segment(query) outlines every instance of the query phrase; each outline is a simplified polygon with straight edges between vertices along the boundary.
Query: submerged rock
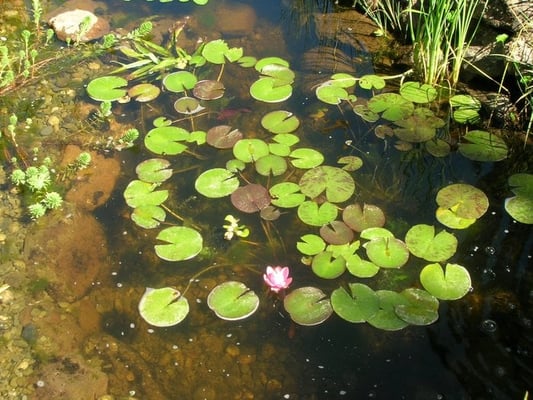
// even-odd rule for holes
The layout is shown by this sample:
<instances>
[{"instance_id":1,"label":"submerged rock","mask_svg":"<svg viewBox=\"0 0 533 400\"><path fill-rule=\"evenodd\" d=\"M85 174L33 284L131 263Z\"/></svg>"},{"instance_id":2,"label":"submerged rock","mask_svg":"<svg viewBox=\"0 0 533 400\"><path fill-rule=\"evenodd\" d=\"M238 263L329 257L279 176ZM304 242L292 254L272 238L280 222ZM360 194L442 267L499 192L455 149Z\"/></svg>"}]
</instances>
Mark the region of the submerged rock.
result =
<instances>
[{"instance_id":1,"label":"submerged rock","mask_svg":"<svg viewBox=\"0 0 533 400\"><path fill-rule=\"evenodd\" d=\"M109 23L104 19L99 17L87 10L77 9L63 12L49 19L48 23L54 30L58 38L63 41L86 42L97 39L110 32L110 28Z\"/></svg>"}]
</instances>

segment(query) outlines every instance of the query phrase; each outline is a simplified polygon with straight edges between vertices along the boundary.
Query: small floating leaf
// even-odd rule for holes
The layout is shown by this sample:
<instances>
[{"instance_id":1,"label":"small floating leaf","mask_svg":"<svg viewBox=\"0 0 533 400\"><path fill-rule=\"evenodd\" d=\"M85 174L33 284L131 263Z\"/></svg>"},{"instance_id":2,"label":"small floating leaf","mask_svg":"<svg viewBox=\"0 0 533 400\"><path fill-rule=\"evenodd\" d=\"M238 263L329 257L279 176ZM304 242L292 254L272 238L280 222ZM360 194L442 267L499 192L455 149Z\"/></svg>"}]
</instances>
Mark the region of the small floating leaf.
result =
<instances>
[{"instance_id":1,"label":"small floating leaf","mask_svg":"<svg viewBox=\"0 0 533 400\"><path fill-rule=\"evenodd\" d=\"M438 318L438 314L439 300L424 290L414 288L410 288L399 293L408 300L409 304L399 304L394 308L396 315L406 322L412 325L423 326L433 324Z\"/></svg>"},{"instance_id":2,"label":"small floating leaf","mask_svg":"<svg viewBox=\"0 0 533 400\"><path fill-rule=\"evenodd\" d=\"M294 131L299 127L300 123L299 119L292 113L288 111L280 110L276 110L278 111L273 111L265 115L261 120L261 125L266 129L272 133L277 134L286 133L290 133Z\"/></svg>"},{"instance_id":3,"label":"small floating leaf","mask_svg":"<svg viewBox=\"0 0 533 400\"><path fill-rule=\"evenodd\" d=\"M239 186L239 180L234 174L234 173L226 169L220 168L213 168L202 173L195 181L195 189L201 194L209 198L218 198L227 196L234 192Z\"/></svg>"},{"instance_id":4,"label":"small floating leaf","mask_svg":"<svg viewBox=\"0 0 533 400\"><path fill-rule=\"evenodd\" d=\"M451 184L439 190L436 197L436 201L439 206L443 208L451 211L459 217L469 219L477 219L484 215L488 208L489 202L485 193L475 187L468 184Z\"/></svg>"},{"instance_id":5,"label":"small floating leaf","mask_svg":"<svg viewBox=\"0 0 533 400\"><path fill-rule=\"evenodd\" d=\"M231 126L225 125L219 125L209 129L207 133L206 139L207 143L216 148L225 149L232 148L238 140L242 139L243 135L241 131L237 129L233 129Z\"/></svg>"},{"instance_id":6,"label":"small floating leaf","mask_svg":"<svg viewBox=\"0 0 533 400\"><path fill-rule=\"evenodd\" d=\"M170 164L169 160L158 158L152 158L144 161L137 165L136 170L137 175L139 179L145 182L154 183L159 183L163 182L168 179L172 176L173 172L171 168L169 168Z\"/></svg>"},{"instance_id":7,"label":"small floating leaf","mask_svg":"<svg viewBox=\"0 0 533 400\"><path fill-rule=\"evenodd\" d=\"M367 319L367 322L371 325L377 328L390 331L394 331L402 329L409 325L408 323L398 317L395 310L399 305L409 305L409 300L397 292L386 290L378 290L376 293L379 299L379 310L374 315Z\"/></svg>"},{"instance_id":8,"label":"small floating leaf","mask_svg":"<svg viewBox=\"0 0 533 400\"><path fill-rule=\"evenodd\" d=\"M236 158L246 163L254 162L260 158L265 156L269 154L268 144L262 140L253 138L254 139L242 139L236 142L233 148L233 153Z\"/></svg>"},{"instance_id":9,"label":"small floating leaf","mask_svg":"<svg viewBox=\"0 0 533 400\"><path fill-rule=\"evenodd\" d=\"M150 205L161 205L168 197L168 190L155 190L159 185L138 180L133 180L128 185L124 191L124 197L127 204L133 208Z\"/></svg>"},{"instance_id":10,"label":"small floating leaf","mask_svg":"<svg viewBox=\"0 0 533 400\"><path fill-rule=\"evenodd\" d=\"M346 268L346 263L343 257L333 258L331 251L324 251L313 257L311 266L314 273L319 277L325 279L334 279L338 277L343 274Z\"/></svg>"},{"instance_id":11,"label":"small floating leaf","mask_svg":"<svg viewBox=\"0 0 533 400\"><path fill-rule=\"evenodd\" d=\"M180 261L192 258L198 254L203 249L203 239L199 232L191 228L182 226L173 226L160 231L156 238L157 239L166 243L155 245L155 252L161 259L169 261Z\"/></svg>"},{"instance_id":12,"label":"small floating leaf","mask_svg":"<svg viewBox=\"0 0 533 400\"><path fill-rule=\"evenodd\" d=\"M169 91L176 93L180 93L193 88L197 81L197 79L195 75L188 71L179 71L166 75L162 82L163 86Z\"/></svg>"},{"instance_id":13,"label":"small floating leaf","mask_svg":"<svg viewBox=\"0 0 533 400\"><path fill-rule=\"evenodd\" d=\"M302 288L295 289L284 298L284 308L290 315L292 320L300 325L309 326L320 324L329 318L333 311L329 300L326 296L320 289L313 287L300 287Z\"/></svg>"},{"instance_id":14,"label":"small floating leaf","mask_svg":"<svg viewBox=\"0 0 533 400\"><path fill-rule=\"evenodd\" d=\"M320 228L320 233L321 237L325 239L328 243L337 245L349 243L353 240L354 233L344 222L338 221L333 221L328 224L324 225Z\"/></svg>"},{"instance_id":15,"label":"small floating leaf","mask_svg":"<svg viewBox=\"0 0 533 400\"><path fill-rule=\"evenodd\" d=\"M331 203L327 202L322 203L320 206L316 203L312 201L305 201L299 205L298 210L298 217L305 223L312 226L321 226L331 222L335 220L337 216L338 212L337 208Z\"/></svg>"},{"instance_id":16,"label":"small floating leaf","mask_svg":"<svg viewBox=\"0 0 533 400\"><path fill-rule=\"evenodd\" d=\"M508 152L508 148L504 140L497 136L488 132L479 130L474 130L469 132L462 138L468 142L461 142L459 145L459 152L466 157L475 161L499 161L507 158Z\"/></svg>"},{"instance_id":17,"label":"small floating leaf","mask_svg":"<svg viewBox=\"0 0 533 400\"><path fill-rule=\"evenodd\" d=\"M289 83L281 86L277 85L278 81L271 77L265 77L259 79L252 84L250 88L250 94L254 99L268 103L275 103L284 101L291 97L292 93L292 87Z\"/></svg>"},{"instance_id":18,"label":"small floating leaf","mask_svg":"<svg viewBox=\"0 0 533 400\"><path fill-rule=\"evenodd\" d=\"M396 93L382 93L373 97L369 100L367 105L370 110L375 113L381 113L382 118L391 121L395 121L406 118L412 114L414 110L414 104Z\"/></svg>"},{"instance_id":19,"label":"small floating leaf","mask_svg":"<svg viewBox=\"0 0 533 400\"><path fill-rule=\"evenodd\" d=\"M307 148L298 148L288 154L291 158L291 164L298 168L307 169L314 168L322 164L324 160L324 156L318 151L313 149Z\"/></svg>"},{"instance_id":20,"label":"small floating leaf","mask_svg":"<svg viewBox=\"0 0 533 400\"><path fill-rule=\"evenodd\" d=\"M399 268L406 264L409 257L409 252L404 242L396 238L376 238L365 244L367 255L370 261L382 268Z\"/></svg>"},{"instance_id":21,"label":"small floating leaf","mask_svg":"<svg viewBox=\"0 0 533 400\"><path fill-rule=\"evenodd\" d=\"M86 89L89 96L96 101L114 101L124 97L127 93L126 87L128 83L126 79L116 76L104 76L102 77L96 78L90 81Z\"/></svg>"},{"instance_id":22,"label":"small floating leaf","mask_svg":"<svg viewBox=\"0 0 533 400\"><path fill-rule=\"evenodd\" d=\"M259 299L257 295L242 282L232 281L227 281L213 288L209 294L207 299L207 303L210 309L214 311L219 318L232 321L240 320L248 317L256 311L259 305Z\"/></svg>"},{"instance_id":23,"label":"small floating leaf","mask_svg":"<svg viewBox=\"0 0 533 400\"><path fill-rule=\"evenodd\" d=\"M363 284L357 283L349 283L349 292L345 289L341 287L334 290L331 295L331 302L333 310L342 318L353 323L361 323L366 321L377 313L379 309L379 299L377 294L369 287Z\"/></svg>"},{"instance_id":24,"label":"small floating leaf","mask_svg":"<svg viewBox=\"0 0 533 400\"><path fill-rule=\"evenodd\" d=\"M189 311L189 305L187 299L180 295L179 291L173 288L167 287L157 289L147 288L139 302L138 309L141 316L148 324L158 327L167 327L175 325L181 322L187 315Z\"/></svg>"},{"instance_id":25,"label":"small floating leaf","mask_svg":"<svg viewBox=\"0 0 533 400\"><path fill-rule=\"evenodd\" d=\"M193 90L193 93L196 98L203 100L215 100L220 98L224 96L225 91L225 87L222 82L213 80L203 80L196 83Z\"/></svg>"},{"instance_id":26,"label":"small floating leaf","mask_svg":"<svg viewBox=\"0 0 533 400\"><path fill-rule=\"evenodd\" d=\"M406 235L405 242L410 252L416 256L432 262L441 262L447 260L455 254L458 242L454 235L445 231L442 231L435 235L435 226L420 224L410 228Z\"/></svg>"},{"instance_id":27,"label":"small floating leaf","mask_svg":"<svg viewBox=\"0 0 533 400\"><path fill-rule=\"evenodd\" d=\"M377 227L382 227L385 222L385 216L382 210L377 206L369 204L364 204L362 209L359 203L349 205L343 210L342 217L343 221L352 229L355 231L360 232L368 228Z\"/></svg>"},{"instance_id":28,"label":"small floating leaf","mask_svg":"<svg viewBox=\"0 0 533 400\"><path fill-rule=\"evenodd\" d=\"M139 102L147 102L152 100L158 97L160 93L160 89L156 86L152 84L148 83L141 83L143 84L138 84L132 87L128 91L128 96L134 99Z\"/></svg>"},{"instance_id":29,"label":"small floating leaf","mask_svg":"<svg viewBox=\"0 0 533 400\"><path fill-rule=\"evenodd\" d=\"M162 126L150 130L146 135L144 141L146 147L155 154L166 155L174 155L179 154L186 150L187 146L180 142L188 140L189 132L182 128L173 126Z\"/></svg>"},{"instance_id":30,"label":"small floating leaf","mask_svg":"<svg viewBox=\"0 0 533 400\"><path fill-rule=\"evenodd\" d=\"M355 193L355 183L351 175L343 169L330 166L319 166L305 172L302 176L299 183L302 193L313 199L324 193L328 201L338 203L348 200Z\"/></svg>"},{"instance_id":31,"label":"small floating leaf","mask_svg":"<svg viewBox=\"0 0 533 400\"><path fill-rule=\"evenodd\" d=\"M270 204L270 197L267 189L259 184L248 184L238 188L231 193L231 201L235 208L246 213L251 213L258 212L266 207Z\"/></svg>"},{"instance_id":32,"label":"small floating leaf","mask_svg":"<svg viewBox=\"0 0 533 400\"><path fill-rule=\"evenodd\" d=\"M290 182L282 182L271 187L269 191L272 198L272 204L278 207L289 208L296 207L305 201L305 195L300 192L300 187L296 183Z\"/></svg>"},{"instance_id":33,"label":"small floating leaf","mask_svg":"<svg viewBox=\"0 0 533 400\"><path fill-rule=\"evenodd\" d=\"M166 216L166 212L162 207L154 205L143 205L145 206L136 207L133 211L131 215L131 219L139 226L146 229L152 229L160 226L161 222L165 220Z\"/></svg>"},{"instance_id":34,"label":"small floating leaf","mask_svg":"<svg viewBox=\"0 0 533 400\"><path fill-rule=\"evenodd\" d=\"M424 267L420 274L420 280L423 287L431 294L441 300L456 300L461 298L468 293L471 287L471 280L468 271L461 265L447 263L444 271L440 264L434 263Z\"/></svg>"},{"instance_id":35,"label":"small floating leaf","mask_svg":"<svg viewBox=\"0 0 533 400\"><path fill-rule=\"evenodd\" d=\"M313 256L318 254L322 252L326 248L326 244L320 236L312 234L307 234L300 237L301 241L297 242L296 247L302 254L307 255Z\"/></svg>"},{"instance_id":36,"label":"small floating leaf","mask_svg":"<svg viewBox=\"0 0 533 400\"><path fill-rule=\"evenodd\" d=\"M372 74L368 74L361 77L359 81L359 85L361 88L369 90L374 89L380 90L384 88L386 84L385 79L377 75Z\"/></svg>"},{"instance_id":37,"label":"small floating leaf","mask_svg":"<svg viewBox=\"0 0 533 400\"><path fill-rule=\"evenodd\" d=\"M326 82L317 87L315 91L317 98L326 104L330 104L335 105L340 104L342 100L347 100L349 96L348 92L342 87L337 86L330 83Z\"/></svg>"},{"instance_id":38,"label":"small floating leaf","mask_svg":"<svg viewBox=\"0 0 533 400\"><path fill-rule=\"evenodd\" d=\"M426 104L436 99L437 95L437 91L434 87L430 85L425 83L421 83L413 81L409 81L402 84L399 91L402 97L406 99L415 103L422 104Z\"/></svg>"}]
</instances>

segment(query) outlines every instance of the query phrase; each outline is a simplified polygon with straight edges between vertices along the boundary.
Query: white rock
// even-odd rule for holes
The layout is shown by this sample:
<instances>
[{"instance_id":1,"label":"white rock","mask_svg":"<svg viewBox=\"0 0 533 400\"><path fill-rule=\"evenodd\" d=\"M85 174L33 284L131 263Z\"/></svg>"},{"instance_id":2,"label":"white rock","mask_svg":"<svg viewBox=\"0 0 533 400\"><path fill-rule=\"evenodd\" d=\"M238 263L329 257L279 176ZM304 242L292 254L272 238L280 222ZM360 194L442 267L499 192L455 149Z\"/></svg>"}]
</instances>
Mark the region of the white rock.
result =
<instances>
[{"instance_id":1,"label":"white rock","mask_svg":"<svg viewBox=\"0 0 533 400\"><path fill-rule=\"evenodd\" d=\"M52 18L48 22L50 26L52 26L59 40L68 41L66 40L85 42L97 39L101 37L109 32L109 25L107 21L98 17L90 11L75 9L77 10L68 11L61 13ZM80 28L80 27L84 21L88 21L88 27L83 33Z\"/></svg>"}]
</instances>

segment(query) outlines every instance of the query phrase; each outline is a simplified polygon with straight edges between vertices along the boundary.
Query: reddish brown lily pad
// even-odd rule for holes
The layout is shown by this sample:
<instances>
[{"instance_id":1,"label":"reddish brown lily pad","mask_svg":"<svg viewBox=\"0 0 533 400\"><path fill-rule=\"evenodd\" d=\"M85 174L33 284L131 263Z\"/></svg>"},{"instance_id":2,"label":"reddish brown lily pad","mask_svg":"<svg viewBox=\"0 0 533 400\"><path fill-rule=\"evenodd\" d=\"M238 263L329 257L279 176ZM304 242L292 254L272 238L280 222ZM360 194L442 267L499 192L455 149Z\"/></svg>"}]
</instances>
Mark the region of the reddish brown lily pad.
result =
<instances>
[{"instance_id":1,"label":"reddish brown lily pad","mask_svg":"<svg viewBox=\"0 0 533 400\"><path fill-rule=\"evenodd\" d=\"M225 149L232 148L235 143L243 137L242 132L227 125L218 125L208 130L206 138L207 143L216 148Z\"/></svg>"},{"instance_id":2,"label":"reddish brown lily pad","mask_svg":"<svg viewBox=\"0 0 533 400\"><path fill-rule=\"evenodd\" d=\"M340 245L349 243L353 240L354 236L354 232L344 222L340 221L332 221L330 224L322 226L320 229L320 235L324 240L330 244Z\"/></svg>"},{"instance_id":3,"label":"reddish brown lily pad","mask_svg":"<svg viewBox=\"0 0 533 400\"><path fill-rule=\"evenodd\" d=\"M248 185L240 187L231 194L231 201L235 208L246 213L252 213L260 211L270 205L271 199L267 189L261 185L257 184L248 184Z\"/></svg>"}]
</instances>

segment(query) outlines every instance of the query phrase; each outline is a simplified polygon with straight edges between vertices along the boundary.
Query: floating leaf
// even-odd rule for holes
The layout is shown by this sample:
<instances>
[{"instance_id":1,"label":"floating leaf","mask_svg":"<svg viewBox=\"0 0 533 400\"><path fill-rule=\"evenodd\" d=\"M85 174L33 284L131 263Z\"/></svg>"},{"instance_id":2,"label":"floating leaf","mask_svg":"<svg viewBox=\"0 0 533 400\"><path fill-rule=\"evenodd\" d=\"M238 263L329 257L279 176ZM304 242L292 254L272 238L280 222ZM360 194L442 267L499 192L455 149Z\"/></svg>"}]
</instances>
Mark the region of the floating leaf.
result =
<instances>
[{"instance_id":1,"label":"floating leaf","mask_svg":"<svg viewBox=\"0 0 533 400\"><path fill-rule=\"evenodd\" d=\"M179 71L166 75L162 81L163 86L169 91L176 93L180 93L193 88L197 82L196 76L192 73L188 71Z\"/></svg>"},{"instance_id":2,"label":"floating leaf","mask_svg":"<svg viewBox=\"0 0 533 400\"><path fill-rule=\"evenodd\" d=\"M462 138L468 142L459 142L459 152L464 156L475 161L499 161L507 158L508 152L508 148L504 140L497 136L488 132L479 130L474 130L469 132Z\"/></svg>"},{"instance_id":3,"label":"floating leaf","mask_svg":"<svg viewBox=\"0 0 533 400\"><path fill-rule=\"evenodd\" d=\"M126 87L128 83L126 79L116 76L105 76L97 78L90 81L86 89L88 94L93 100L100 101L114 101L124 97L127 93Z\"/></svg>"},{"instance_id":4,"label":"floating leaf","mask_svg":"<svg viewBox=\"0 0 533 400\"><path fill-rule=\"evenodd\" d=\"M250 88L250 94L254 99L268 103L274 103L281 102L288 99L292 94L292 87L289 83L281 86L277 85L278 81L274 78L269 77L265 77L259 79L252 84Z\"/></svg>"},{"instance_id":5,"label":"floating leaf","mask_svg":"<svg viewBox=\"0 0 533 400\"><path fill-rule=\"evenodd\" d=\"M244 139L237 141L233 147L233 153L236 158L246 163L254 162L260 158L265 156L269 154L269 149L267 143L260 139Z\"/></svg>"},{"instance_id":6,"label":"floating leaf","mask_svg":"<svg viewBox=\"0 0 533 400\"><path fill-rule=\"evenodd\" d=\"M342 157L338 158L337 163L342 164L346 164L341 168L346 171L351 172L355 171L362 167L363 163L363 161L360 157L354 156L344 156Z\"/></svg>"},{"instance_id":7,"label":"floating leaf","mask_svg":"<svg viewBox=\"0 0 533 400\"><path fill-rule=\"evenodd\" d=\"M458 217L469 219L477 219L484 215L488 208L489 202L485 193L471 185L465 184L452 184L440 189L436 197L436 201L439 206L452 212Z\"/></svg>"},{"instance_id":8,"label":"floating leaf","mask_svg":"<svg viewBox=\"0 0 533 400\"><path fill-rule=\"evenodd\" d=\"M445 141L441 139L435 138L432 140L430 140L424 143L426 149L429 153L435 157L444 157L451 153L451 148L449 144Z\"/></svg>"},{"instance_id":9,"label":"floating leaf","mask_svg":"<svg viewBox=\"0 0 533 400\"><path fill-rule=\"evenodd\" d=\"M366 104L358 104L353 107L353 112L357 115L361 117L364 121L369 122L374 122L378 121L380 117L379 114L375 112L370 110Z\"/></svg>"},{"instance_id":10,"label":"floating leaf","mask_svg":"<svg viewBox=\"0 0 533 400\"><path fill-rule=\"evenodd\" d=\"M414 104L396 93L382 93L373 97L369 100L367 105L370 110L375 113L382 113L381 117L390 121L395 121L406 118L412 114L414 110Z\"/></svg>"},{"instance_id":11,"label":"floating leaf","mask_svg":"<svg viewBox=\"0 0 533 400\"><path fill-rule=\"evenodd\" d=\"M232 321L240 320L248 317L256 311L259 305L259 299L257 295L243 283L235 281L227 281L213 288L209 294L207 299L207 303L210 309L214 311L219 318Z\"/></svg>"},{"instance_id":12,"label":"floating leaf","mask_svg":"<svg viewBox=\"0 0 533 400\"><path fill-rule=\"evenodd\" d=\"M188 140L189 132L182 128L173 126L162 126L150 130L146 135L144 141L146 147L154 153L162 155L174 155L179 154L186 150L187 146L180 142Z\"/></svg>"},{"instance_id":13,"label":"floating leaf","mask_svg":"<svg viewBox=\"0 0 533 400\"><path fill-rule=\"evenodd\" d=\"M237 129L233 129L231 126L225 125L219 125L209 129L206 137L207 143L216 148L225 149L232 148L238 140L242 139L243 135L241 131Z\"/></svg>"},{"instance_id":14,"label":"floating leaf","mask_svg":"<svg viewBox=\"0 0 533 400\"><path fill-rule=\"evenodd\" d=\"M349 205L343 210L342 217L343 221L352 229L355 231L360 232L368 228L375 227L382 227L385 222L385 216L382 210L378 207L374 205L364 204L362 209L359 203Z\"/></svg>"},{"instance_id":15,"label":"floating leaf","mask_svg":"<svg viewBox=\"0 0 533 400\"><path fill-rule=\"evenodd\" d=\"M324 193L328 201L338 203L348 200L355 193L355 183L351 175L342 169L330 166L319 166L305 172L302 176L299 183L302 193L313 199Z\"/></svg>"},{"instance_id":16,"label":"floating leaf","mask_svg":"<svg viewBox=\"0 0 533 400\"><path fill-rule=\"evenodd\" d=\"M361 231L360 238L370 240L384 238L394 238L394 234L388 230L384 228L380 227L370 227Z\"/></svg>"},{"instance_id":17,"label":"floating leaf","mask_svg":"<svg viewBox=\"0 0 533 400\"><path fill-rule=\"evenodd\" d=\"M460 217L452 210L442 207L438 207L436 211L436 217L439 222L448 227L452 229L465 229L472 225L472 224L476 222L476 218L464 218Z\"/></svg>"},{"instance_id":18,"label":"floating leaf","mask_svg":"<svg viewBox=\"0 0 533 400\"><path fill-rule=\"evenodd\" d=\"M297 148L288 155L292 158L291 160L291 164L298 168L307 169L314 168L322 164L324 160L324 156L318 151L313 149L307 148Z\"/></svg>"},{"instance_id":19,"label":"floating leaf","mask_svg":"<svg viewBox=\"0 0 533 400\"><path fill-rule=\"evenodd\" d=\"M408 300L408 304L399 304L394 308L396 315L409 324L413 325L422 326L429 325L435 322L438 318L438 314L439 300L424 290L414 288L410 288L399 293Z\"/></svg>"},{"instance_id":20,"label":"floating leaf","mask_svg":"<svg viewBox=\"0 0 533 400\"><path fill-rule=\"evenodd\" d=\"M357 283L349 283L349 292L345 289L341 287L334 290L331 295L331 304L333 309L339 316L347 321L354 323L361 323L366 321L378 312L380 302L377 294L369 287L363 284Z\"/></svg>"},{"instance_id":21,"label":"floating leaf","mask_svg":"<svg viewBox=\"0 0 533 400\"><path fill-rule=\"evenodd\" d=\"M441 300L456 300L461 298L468 293L471 287L471 280L468 271L460 265L447 263L444 271L440 264L434 263L424 267L420 274L420 280L423 287L431 294Z\"/></svg>"},{"instance_id":22,"label":"floating leaf","mask_svg":"<svg viewBox=\"0 0 533 400\"><path fill-rule=\"evenodd\" d=\"M290 315L292 320L300 325L309 326L320 324L329 318L333 311L329 299L327 299L325 294L319 289L314 287L300 287L302 288L295 289L284 298L284 308Z\"/></svg>"},{"instance_id":23,"label":"floating leaf","mask_svg":"<svg viewBox=\"0 0 533 400\"><path fill-rule=\"evenodd\" d=\"M152 84L148 83L141 83L143 84L138 84L132 87L128 91L128 96L134 99L138 102L147 102L152 100L158 97L160 93L160 89L156 86Z\"/></svg>"},{"instance_id":24,"label":"floating leaf","mask_svg":"<svg viewBox=\"0 0 533 400\"><path fill-rule=\"evenodd\" d=\"M163 244L154 245L156 254L162 259L168 261L179 261L191 259L201 251L203 247L203 239L199 232L191 228L182 226L171 226L160 231L156 238L165 243Z\"/></svg>"},{"instance_id":25,"label":"floating leaf","mask_svg":"<svg viewBox=\"0 0 533 400\"><path fill-rule=\"evenodd\" d=\"M234 207L243 212L248 213L253 213L261 210L270 205L270 197L267 189L261 185L257 184L248 184L238 188L231 193L231 201Z\"/></svg>"},{"instance_id":26,"label":"floating leaf","mask_svg":"<svg viewBox=\"0 0 533 400\"><path fill-rule=\"evenodd\" d=\"M255 66L254 66L257 71L261 72L264 67L268 65L275 64L289 68L290 64L285 60L281 58L277 57L265 57L256 62Z\"/></svg>"},{"instance_id":27,"label":"floating leaf","mask_svg":"<svg viewBox=\"0 0 533 400\"><path fill-rule=\"evenodd\" d=\"M445 123L442 119L435 116L432 111L428 109L421 108L416 110L413 114L405 118L395 121L395 124L401 128L394 129L394 134L401 140L414 143L425 142L434 138L435 137L437 128L444 127Z\"/></svg>"},{"instance_id":28,"label":"floating leaf","mask_svg":"<svg viewBox=\"0 0 533 400\"><path fill-rule=\"evenodd\" d=\"M320 229L320 233L321 237L325 239L328 243L337 245L349 243L353 240L354 234L352 230L344 223L340 221L333 221L326 225L323 225Z\"/></svg>"},{"instance_id":29,"label":"floating leaf","mask_svg":"<svg viewBox=\"0 0 533 400\"><path fill-rule=\"evenodd\" d=\"M167 327L175 325L181 322L187 315L189 311L189 305L187 299L180 295L179 291L173 288L167 287L157 289L147 288L140 300L138 307L139 312L142 318L150 325L158 327Z\"/></svg>"},{"instance_id":30,"label":"floating leaf","mask_svg":"<svg viewBox=\"0 0 533 400\"><path fill-rule=\"evenodd\" d=\"M271 205L268 206L260 210L260 216L263 220L272 221L277 220L281 215L281 214L280 210Z\"/></svg>"},{"instance_id":31,"label":"floating leaf","mask_svg":"<svg viewBox=\"0 0 533 400\"><path fill-rule=\"evenodd\" d=\"M348 257L345 257L346 261L346 267L349 272L354 276L360 278L369 278L375 276L379 271L379 267L375 264L367 260L361 259L356 253Z\"/></svg>"},{"instance_id":32,"label":"floating leaf","mask_svg":"<svg viewBox=\"0 0 533 400\"><path fill-rule=\"evenodd\" d=\"M131 219L139 226L146 229L152 229L160 226L161 222L165 220L166 216L166 212L162 207L155 205L143 205L135 208L131 215Z\"/></svg>"},{"instance_id":33,"label":"floating leaf","mask_svg":"<svg viewBox=\"0 0 533 400\"><path fill-rule=\"evenodd\" d=\"M505 200L505 209L516 221L527 224L533 224L533 174L519 173L510 176L508 180L511 190L516 196Z\"/></svg>"},{"instance_id":34,"label":"floating leaf","mask_svg":"<svg viewBox=\"0 0 533 400\"><path fill-rule=\"evenodd\" d=\"M379 290L375 292L379 300L379 310L367 320L369 324L377 328L390 331L394 331L402 329L409 325L408 323L398 317L395 310L399 305L409 305L409 300L397 292L386 290Z\"/></svg>"},{"instance_id":35,"label":"floating leaf","mask_svg":"<svg viewBox=\"0 0 533 400\"><path fill-rule=\"evenodd\" d=\"M331 76L331 80L329 82L333 85L346 88L354 86L356 84L357 80L353 75L346 73L337 73Z\"/></svg>"},{"instance_id":36,"label":"floating leaf","mask_svg":"<svg viewBox=\"0 0 533 400\"><path fill-rule=\"evenodd\" d=\"M367 255L370 261L382 268L399 268L406 264L409 257L409 252L404 242L395 238L376 238L365 244Z\"/></svg>"},{"instance_id":37,"label":"floating leaf","mask_svg":"<svg viewBox=\"0 0 533 400\"><path fill-rule=\"evenodd\" d=\"M442 231L435 235L435 226L420 224L410 228L406 235L405 242L410 252L414 255L428 261L437 262L445 261L454 255L456 251L458 242L454 235L445 231Z\"/></svg>"},{"instance_id":38,"label":"floating leaf","mask_svg":"<svg viewBox=\"0 0 533 400\"><path fill-rule=\"evenodd\" d=\"M173 173L172 169L167 167L171 166L169 160L158 158L152 158L144 161L137 165L135 170L139 179L145 182L154 183L159 183L163 182L171 177Z\"/></svg>"},{"instance_id":39,"label":"floating leaf","mask_svg":"<svg viewBox=\"0 0 533 400\"><path fill-rule=\"evenodd\" d=\"M288 133L295 131L299 127L300 123L299 119L292 113L288 111L280 110L276 110L278 111L273 111L265 115L261 120L261 125L270 132L275 134Z\"/></svg>"},{"instance_id":40,"label":"floating leaf","mask_svg":"<svg viewBox=\"0 0 533 400\"><path fill-rule=\"evenodd\" d=\"M300 186L292 182L282 182L271 187L269 191L272 198L272 204L279 207L288 208L296 207L305 201L305 195L300 192Z\"/></svg>"},{"instance_id":41,"label":"floating leaf","mask_svg":"<svg viewBox=\"0 0 533 400\"><path fill-rule=\"evenodd\" d=\"M179 113L187 115L192 115L197 113L205 109L205 107L201 106L199 102L196 98L188 97L181 97L175 101L174 105L174 109Z\"/></svg>"},{"instance_id":42,"label":"floating leaf","mask_svg":"<svg viewBox=\"0 0 533 400\"><path fill-rule=\"evenodd\" d=\"M285 158L279 156L274 154L269 154L258 159L255 164L255 168L257 172L261 175L266 176L277 176L281 175L287 171L287 163Z\"/></svg>"},{"instance_id":43,"label":"floating leaf","mask_svg":"<svg viewBox=\"0 0 533 400\"><path fill-rule=\"evenodd\" d=\"M314 273L319 277L325 279L334 279L338 277L343 274L346 268L346 263L343 257L333 258L331 251L324 251L313 257L311 266Z\"/></svg>"},{"instance_id":44,"label":"floating leaf","mask_svg":"<svg viewBox=\"0 0 533 400\"><path fill-rule=\"evenodd\" d=\"M220 98L224 96L225 91L225 87L223 83L219 81L213 80L203 80L196 83L193 90L193 93L196 98L203 100L215 100Z\"/></svg>"},{"instance_id":45,"label":"floating leaf","mask_svg":"<svg viewBox=\"0 0 533 400\"><path fill-rule=\"evenodd\" d=\"M315 91L317 98L323 102L329 104L335 105L340 104L342 100L347 100L349 96L348 92L342 87L334 85L329 82L326 82L317 87Z\"/></svg>"},{"instance_id":46,"label":"floating leaf","mask_svg":"<svg viewBox=\"0 0 533 400\"><path fill-rule=\"evenodd\" d=\"M138 180L133 180L128 185L124 191L124 197L126 202L130 207L134 208L142 206L155 205L161 205L168 197L168 190L155 190L159 185Z\"/></svg>"},{"instance_id":47,"label":"floating leaf","mask_svg":"<svg viewBox=\"0 0 533 400\"><path fill-rule=\"evenodd\" d=\"M481 108L481 102L474 97L469 95L459 94L451 97L449 101L453 109L453 117L456 122L461 123L477 123L480 118L479 112Z\"/></svg>"},{"instance_id":48,"label":"floating leaf","mask_svg":"<svg viewBox=\"0 0 533 400\"><path fill-rule=\"evenodd\" d=\"M238 60L243 54L242 48L234 48L230 49L228 45L225 41L221 39L217 39L206 43L202 50L202 56L209 62L215 64L223 64L226 62L226 58L231 62Z\"/></svg>"},{"instance_id":49,"label":"floating leaf","mask_svg":"<svg viewBox=\"0 0 533 400\"><path fill-rule=\"evenodd\" d=\"M326 244L320 236L312 234L307 234L300 237L301 241L297 242L296 247L302 254L307 255L313 256L318 254L322 252L326 248Z\"/></svg>"},{"instance_id":50,"label":"floating leaf","mask_svg":"<svg viewBox=\"0 0 533 400\"><path fill-rule=\"evenodd\" d=\"M322 203L320 206L316 203L312 201L305 201L299 205L298 210L298 217L305 223L312 226L321 226L331 222L335 220L337 216L338 212L337 208L332 203L326 202Z\"/></svg>"},{"instance_id":51,"label":"floating leaf","mask_svg":"<svg viewBox=\"0 0 533 400\"><path fill-rule=\"evenodd\" d=\"M369 90L374 89L380 90L384 88L386 84L385 79L377 75L372 74L368 74L361 77L359 81L359 85L361 88Z\"/></svg>"},{"instance_id":52,"label":"floating leaf","mask_svg":"<svg viewBox=\"0 0 533 400\"><path fill-rule=\"evenodd\" d=\"M402 97L406 99L415 103L422 104L426 104L436 99L438 93L436 89L432 86L426 83L422 83L411 81L402 84L399 91Z\"/></svg>"},{"instance_id":53,"label":"floating leaf","mask_svg":"<svg viewBox=\"0 0 533 400\"><path fill-rule=\"evenodd\" d=\"M234 173L226 169L220 168L213 168L202 173L195 181L195 189L201 194L209 198L218 198L227 196L234 192L239 186L239 180L234 174Z\"/></svg>"}]
</instances>

